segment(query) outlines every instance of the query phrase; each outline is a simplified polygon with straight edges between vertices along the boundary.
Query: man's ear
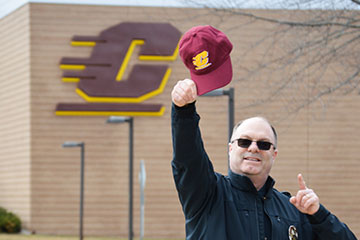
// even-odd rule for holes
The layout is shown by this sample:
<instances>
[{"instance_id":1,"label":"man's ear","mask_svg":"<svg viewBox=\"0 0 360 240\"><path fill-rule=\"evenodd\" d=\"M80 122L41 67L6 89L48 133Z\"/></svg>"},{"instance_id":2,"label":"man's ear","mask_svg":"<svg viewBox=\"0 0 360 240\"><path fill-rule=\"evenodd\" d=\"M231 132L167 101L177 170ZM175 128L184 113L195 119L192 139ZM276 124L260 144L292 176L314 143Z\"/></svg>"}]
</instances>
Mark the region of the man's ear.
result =
<instances>
[{"instance_id":1,"label":"man's ear","mask_svg":"<svg viewBox=\"0 0 360 240\"><path fill-rule=\"evenodd\" d=\"M232 148L232 144L230 143L228 144L229 150L229 155L230 153L233 149Z\"/></svg>"},{"instance_id":2,"label":"man's ear","mask_svg":"<svg viewBox=\"0 0 360 240\"><path fill-rule=\"evenodd\" d=\"M278 153L278 151L279 150L275 149L273 155L274 160L275 159Z\"/></svg>"}]
</instances>

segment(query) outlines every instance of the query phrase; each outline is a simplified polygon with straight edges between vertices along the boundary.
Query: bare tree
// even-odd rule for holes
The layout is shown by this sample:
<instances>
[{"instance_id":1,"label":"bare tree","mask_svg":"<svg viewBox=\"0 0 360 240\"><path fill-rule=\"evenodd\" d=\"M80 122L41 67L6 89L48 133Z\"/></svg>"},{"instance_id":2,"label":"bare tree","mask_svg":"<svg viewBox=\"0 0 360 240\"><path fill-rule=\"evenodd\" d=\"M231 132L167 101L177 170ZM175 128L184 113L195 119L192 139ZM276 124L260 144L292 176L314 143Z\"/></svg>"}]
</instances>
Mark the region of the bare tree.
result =
<instances>
[{"instance_id":1,"label":"bare tree","mask_svg":"<svg viewBox=\"0 0 360 240\"><path fill-rule=\"evenodd\" d=\"M321 103L325 109L330 99L338 94L359 93L360 54L358 53L360 36L360 11L356 10L360 5L360 0L334 0L330 1L308 0L287 1L283 0L273 1L257 1L258 7L265 9L270 8L275 9L276 14L270 14L266 11L251 9L243 9L257 2L256 1L222 0L205 1L193 1L192 3L205 8L215 16L225 14L240 16L248 19L247 25L258 25L262 23L271 26L271 30L255 42L242 54L241 59L259 50L263 56L254 65L250 66L240 63L244 73L241 77L235 76L234 81L251 81L255 78L266 86L266 92L259 93L259 97L251 103L247 103L240 107L247 107L262 104L281 99L285 101L284 105L288 114L294 114L306 106L315 103ZM230 30L239 31L244 25L235 23ZM192 0L185 0L188 4Z\"/></svg>"}]
</instances>

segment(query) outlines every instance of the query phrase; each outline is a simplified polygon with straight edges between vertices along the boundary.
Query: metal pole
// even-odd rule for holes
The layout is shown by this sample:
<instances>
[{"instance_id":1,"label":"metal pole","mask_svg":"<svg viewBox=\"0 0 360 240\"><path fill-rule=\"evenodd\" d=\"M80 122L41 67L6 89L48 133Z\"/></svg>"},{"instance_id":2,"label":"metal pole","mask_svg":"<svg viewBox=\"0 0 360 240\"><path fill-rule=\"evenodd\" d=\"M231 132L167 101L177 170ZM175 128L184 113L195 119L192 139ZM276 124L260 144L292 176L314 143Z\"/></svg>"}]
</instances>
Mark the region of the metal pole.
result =
<instances>
[{"instance_id":1,"label":"metal pole","mask_svg":"<svg viewBox=\"0 0 360 240\"><path fill-rule=\"evenodd\" d=\"M138 239L143 240L144 236L144 218L145 202L144 197L145 199L144 193L146 178L146 173L144 160L141 160L140 165L139 182L140 180L140 238Z\"/></svg>"},{"instance_id":2,"label":"metal pole","mask_svg":"<svg viewBox=\"0 0 360 240\"><path fill-rule=\"evenodd\" d=\"M107 123L119 123L128 122L129 124L129 217L128 215L129 220L128 239L132 240L134 235L133 230L133 117L126 117L110 116L107 121Z\"/></svg>"},{"instance_id":3,"label":"metal pole","mask_svg":"<svg viewBox=\"0 0 360 240\"><path fill-rule=\"evenodd\" d=\"M231 140L233 128L235 123L234 122L234 88L229 88L229 90L223 90L223 95L228 95L228 142L232 141ZM229 166L229 156L227 153L228 157L228 168Z\"/></svg>"},{"instance_id":4,"label":"metal pole","mask_svg":"<svg viewBox=\"0 0 360 240\"><path fill-rule=\"evenodd\" d=\"M83 142L78 142L66 141L68 142L64 142L62 146L65 147L81 147L81 158L80 177L80 206L79 213L80 211L79 218L79 236L80 240L83 240L83 217L84 193L84 157L85 149L84 151L85 145L85 143Z\"/></svg>"},{"instance_id":5,"label":"metal pole","mask_svg":"<svg viewBox=\"0 0 360 240\"><path fill-rule=\"evenodd\" d=\"M234 126L234 88L230 88L227 90L220 88L221 89L216 89L212 91L202 95L202 96L209 97L227 95L228 97L228 139L230 143L233 128Z\"/></svg>"},{"instance_id":6,"label":"metal pole","mask_svg":"<svg viewBox=\"0 0 360 240\"><path fill-rule=\"evenodd\" d=\"M80 192L80 228L79 232L80 230L79 236L80 234L80 240L83 240L83 216L84 198L84 146L85 148L84 143L81 143L81 175Z\"/></svg>"},{"instance_id":7,"label":"metal pole","mask_svg":"<svg viewBox=\"0 0 360 240\"><path fill-rule=\"evenodd\" d=\"M229 100L228 105L229 123L229 142L231 141L232 131L233 128L235 123L234 122L234 88L230 88L228 91L228 97L229 95L228 102Z\"/></svg>"},{"instance_id":8,"label":"metal pole","mask_svg":"<svg viewBox=\"0 0 360 240\"><path fill-rule=\"evenodd\" d=\"M129 118L129 240L132 240L133 238L133 118Z\"/></svg>"}]
</instances>

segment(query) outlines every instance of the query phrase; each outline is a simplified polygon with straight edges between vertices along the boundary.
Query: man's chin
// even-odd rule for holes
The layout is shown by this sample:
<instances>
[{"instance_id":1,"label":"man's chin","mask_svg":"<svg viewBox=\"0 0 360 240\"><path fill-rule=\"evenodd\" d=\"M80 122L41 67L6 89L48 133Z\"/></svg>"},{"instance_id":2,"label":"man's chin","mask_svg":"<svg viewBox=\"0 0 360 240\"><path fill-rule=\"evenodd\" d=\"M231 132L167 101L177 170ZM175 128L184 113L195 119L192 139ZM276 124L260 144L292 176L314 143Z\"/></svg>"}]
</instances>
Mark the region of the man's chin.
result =
<instances>
[{"instance_id":1,"label":"man's chin","mask_svg":"<svg viewBox=\"0 0 360 240\"><path fill-rule=\"evenodd\" d=\"M257 169L252 167L251 168L247 168L241 169L243 174L243 175L248 176L252 176L257 175L261 172Z\"/></svg>"}]
</instances>

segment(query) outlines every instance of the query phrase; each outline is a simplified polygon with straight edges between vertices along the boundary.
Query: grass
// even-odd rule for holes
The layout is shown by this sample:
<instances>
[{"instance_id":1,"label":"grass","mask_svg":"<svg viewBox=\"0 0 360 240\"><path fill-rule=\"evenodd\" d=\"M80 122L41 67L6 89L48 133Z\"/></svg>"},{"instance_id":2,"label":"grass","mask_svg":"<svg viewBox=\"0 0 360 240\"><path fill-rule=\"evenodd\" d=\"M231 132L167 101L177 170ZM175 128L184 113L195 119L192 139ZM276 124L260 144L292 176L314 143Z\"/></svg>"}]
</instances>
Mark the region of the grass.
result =
<instances>
[{"instance_id":1,"label":"grass","mask_svg":"<svg viewBox=\"0 0 360 240\"><path fill-rule=\"evenodd\" d=\"M0 240L77 240L80 238L77 236L60 236L40 235L29 235L11 234L0 234ZM82 239L87 240L124 240L120 238L115 238L95 237L85 237Z\"/></svg>"},{"instance_id":2,"label":"grass","mask_svg":"<svg viewBox=\"0 0 360 240\"><path fill-rule=\"evenodd\" d=\"M78 240L80 236L59 236L41 235L31 235L11 234L0 234L0 240ZM129 238L104 237L88 237L84 236L83 240L125 240ZM170 239L150 239L153 240L172 240ZM134 238L134 240L138 240L138 238ZM151 240L149 239L143 239L146 240ZM171 239L174 240L176 239Z\"/></svg>"}]
</instances>

